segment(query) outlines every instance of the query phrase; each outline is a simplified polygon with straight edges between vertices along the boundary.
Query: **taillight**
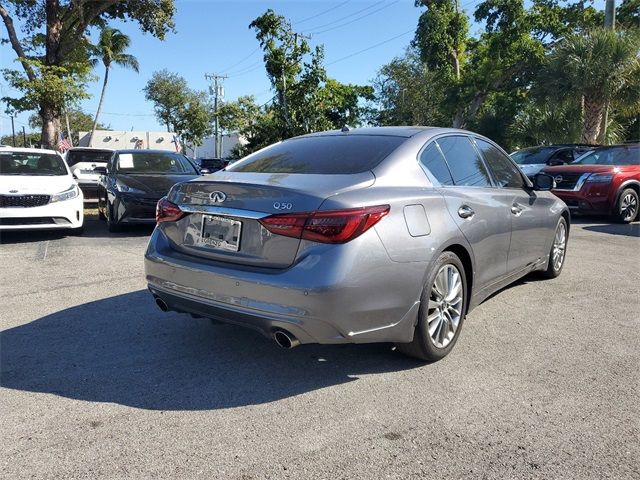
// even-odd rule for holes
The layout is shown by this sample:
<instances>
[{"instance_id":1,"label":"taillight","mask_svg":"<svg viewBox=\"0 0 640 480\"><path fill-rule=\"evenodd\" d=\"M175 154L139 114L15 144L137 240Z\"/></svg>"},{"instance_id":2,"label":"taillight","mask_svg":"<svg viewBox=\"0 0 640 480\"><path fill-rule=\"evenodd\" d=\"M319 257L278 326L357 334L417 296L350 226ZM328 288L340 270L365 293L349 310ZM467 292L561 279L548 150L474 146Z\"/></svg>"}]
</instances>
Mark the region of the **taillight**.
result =
<instances>
[{"instance_id":1,"label":"taillight","mask_svg":"<svg viewBox=\"0 0 640 480\"><path fill-rule=\"evenodd\" d=\"M176 221L183 217L186 214L179 207L179 206L171 202L165 197L162 197L158 202L156 208L156 223Z\"/></svg>"},{"instance_id":2,"label":"taillight","mask_svg":"<svg viewBox=\"0 0 640 480\"><path fill-rule=\"evenodd\" d=\"M272 233L290 237L304 239L322 243L345 243L359 236L373 226L388 213L390 209L389 205L366 207L341 210L322 211L277 215L273 215L259 220L264 227Z\"/></svg>"}]
</instances>

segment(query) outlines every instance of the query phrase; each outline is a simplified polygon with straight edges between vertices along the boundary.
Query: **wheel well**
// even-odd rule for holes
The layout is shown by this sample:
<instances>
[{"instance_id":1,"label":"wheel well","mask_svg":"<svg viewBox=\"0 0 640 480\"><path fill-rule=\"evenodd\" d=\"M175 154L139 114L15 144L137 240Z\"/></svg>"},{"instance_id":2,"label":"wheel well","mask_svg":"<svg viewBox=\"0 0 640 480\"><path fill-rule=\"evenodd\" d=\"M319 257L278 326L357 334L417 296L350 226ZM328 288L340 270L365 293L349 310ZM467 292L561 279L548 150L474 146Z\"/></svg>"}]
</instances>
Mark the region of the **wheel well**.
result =
<instances>
[{"instance_id":1,"label":"wheel well","mask_svg":"<svg viewBox=\"0 0 640 480\"><path fill-rule=\"evenodd\" d=\"M568 211L564 210L561 215L565 219L567 226L567 232L571 231L570 230L570 215Z\"/></svg>"},{"instance_id":2,"label":"wheel well","mask_svg":"<svg viewBox=\"0 0 640 480\"><path fill-rule=\"evenodd\" d=\"M444 251L449 251L457 255L463 265L465 273L465 277L467 285L467 289L466 310L468 311L469 306L471 298L472 289L473 285L473 266L471 258L467 250L464 246L458 244L454 244L447 247Z\"/></svg>"}]
</instances>

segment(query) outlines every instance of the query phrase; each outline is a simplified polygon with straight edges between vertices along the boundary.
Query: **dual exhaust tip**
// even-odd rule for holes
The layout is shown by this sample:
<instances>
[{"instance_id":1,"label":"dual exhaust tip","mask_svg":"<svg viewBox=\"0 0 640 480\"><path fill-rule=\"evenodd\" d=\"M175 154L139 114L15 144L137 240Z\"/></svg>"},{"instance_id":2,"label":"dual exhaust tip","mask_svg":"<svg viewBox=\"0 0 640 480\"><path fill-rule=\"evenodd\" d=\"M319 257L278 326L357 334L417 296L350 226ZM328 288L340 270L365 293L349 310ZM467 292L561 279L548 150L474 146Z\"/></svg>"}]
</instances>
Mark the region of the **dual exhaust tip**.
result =
<instances>
[{"instance_id":1,"label":"dual exhaust tip","mask_svg":"<svg viewBox=\"0 0 640 480\"><path fill-rule=\"evenodd\" d=\"M286 349L290 349L296 347L300 345L300 341L292 334L284 330L280 329L273 333L272 337L276 344L282 348ZM155 304L159 307L161 311L165 312L169 311L169 307L166 302L159 297L155 297Z\"/></svg>"}]
</instances>

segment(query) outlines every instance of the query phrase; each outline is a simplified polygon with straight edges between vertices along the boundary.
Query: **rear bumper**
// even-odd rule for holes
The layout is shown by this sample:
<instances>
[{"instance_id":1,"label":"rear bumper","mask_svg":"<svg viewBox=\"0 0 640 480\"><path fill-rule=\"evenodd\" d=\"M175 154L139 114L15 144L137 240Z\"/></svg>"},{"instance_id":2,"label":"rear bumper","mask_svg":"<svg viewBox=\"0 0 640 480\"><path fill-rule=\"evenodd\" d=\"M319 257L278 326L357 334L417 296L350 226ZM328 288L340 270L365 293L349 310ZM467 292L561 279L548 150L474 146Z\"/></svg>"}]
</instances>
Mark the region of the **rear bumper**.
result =
<instances>
[{"instance_id":1,"label":"rear bumper","mask_svg":"<svg viewBox=\"0 0 640 480\"><path fill-rule=\"evenodd\" d=\"M22 207L0 208L0 230L33 230L56 229L72 229L81 227L83 223L84 208L83 203L83 196L81 195L73 199L60 202L51 203L38 207Z\"/></svg>"},{"instance_id":2,"label":"rear bumper","mask_svg":"<svg viewBox=\"0 0 640 480\"><path fill-rule=\"evenodd\" d=\"M390 261L381 244L375 251L358 248L360 237L345 245L321 246L322 256L310 254L287 269L254 268L230 265L194 257L177 252L170 247L167 238L157 227L151 237L145 257L145 272L149 288L153 295L160 298L174 311L190 313L252 328L270 337L277 328L289 331L303 343L328 343L411 342L413 335L426 263L400 264Z\"/></svg>"}]
</instances>

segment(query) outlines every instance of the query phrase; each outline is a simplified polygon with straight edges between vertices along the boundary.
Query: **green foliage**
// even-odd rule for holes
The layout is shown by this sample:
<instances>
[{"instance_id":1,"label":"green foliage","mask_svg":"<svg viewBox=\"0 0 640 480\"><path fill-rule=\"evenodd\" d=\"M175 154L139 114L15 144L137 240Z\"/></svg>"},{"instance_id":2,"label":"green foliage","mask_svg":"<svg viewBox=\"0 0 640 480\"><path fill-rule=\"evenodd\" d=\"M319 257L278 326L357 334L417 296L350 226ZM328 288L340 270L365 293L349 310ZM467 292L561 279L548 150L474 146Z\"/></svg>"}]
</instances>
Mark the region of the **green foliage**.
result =
<instances>
[{"instance_id":1,"label":"green foliage","mask_svg":"<svg viewBox=\"0 0 640 480\"><path fill-rule=\"evenodd\" d=\"M49 66L38 60L30 59L25 61L29 66L33 76L30 80L24 72L13 69L3 69L2 73L10 86L22 92L22 96L17 98L7 97L2 98L13 110L18 112L34 110L38 111L45 107L58 116L67 108L76 105L78 101L90 97L86 92L86 83L92 79L87 64L68 64L64 66Z\"/></svg>"},{"instance_id":2,"label":"green foliage","mask_svg":"<svg viewBox=\"0 0 640 480\"><path fill-rule=\"evenodd\" d=\"M167 127L167 131L174 131L185 141L191 144L201 144L205 136L211 132L211 109L207 102L206 93L194 91L189 88L185 79L177 74L163 70L154 73L144 89L145 98L153 103L155 112L159 121Z\"/></svg>"},{"instance_id":3,"label":"green foliage","mask_svg":"<svg viewBox=\"0 0 640 480\"><path fill-rule=\"evenodd\" d=\"M79 132L91 132L93 125L93 120L92 116L79 109L72 109L67 112L69 120L73 144L78 146L79 140ZM40 116L36 114L34 114L29 117L29 126L33 129L42 129L42 120ZM108 125L98 123L96 128L102 130L109 130L112 128ZM62 130L66 131L66 120L62 120ZM35 143L40 143L40 135L38 132L38 141Z\"/></svg>"},{"instance_id":4,"label":"green foliage","mask_svg":"<svg viewBox=\"0 0 640 480\"><path fill-rule=\"evenodd\" d=\"M16 141L14 146L12 135L5 135L0 138L0 144L5 145L9 145L17 147L39 147L41 141L41 137L40 133L34 132L26 132L26 143L25 145L24 137L21 131L16 131L15 139Z\"/></svg>"},{"instance_id":5,"label":"green foliage","mask_svg":"<svg viewBox=\"0 0 640 480\"><path fill-rule=\"evenodd\" d=\"M124 53L130 46L131 41L129 37L117 29L108 27L101 28L98 44L92 48L92 52L96 59L101 61L107 70L113 63L126 68L130 68L137 72L139 71L139 64L137 59L132 55Z\"/></svg>"}]
</instances>

